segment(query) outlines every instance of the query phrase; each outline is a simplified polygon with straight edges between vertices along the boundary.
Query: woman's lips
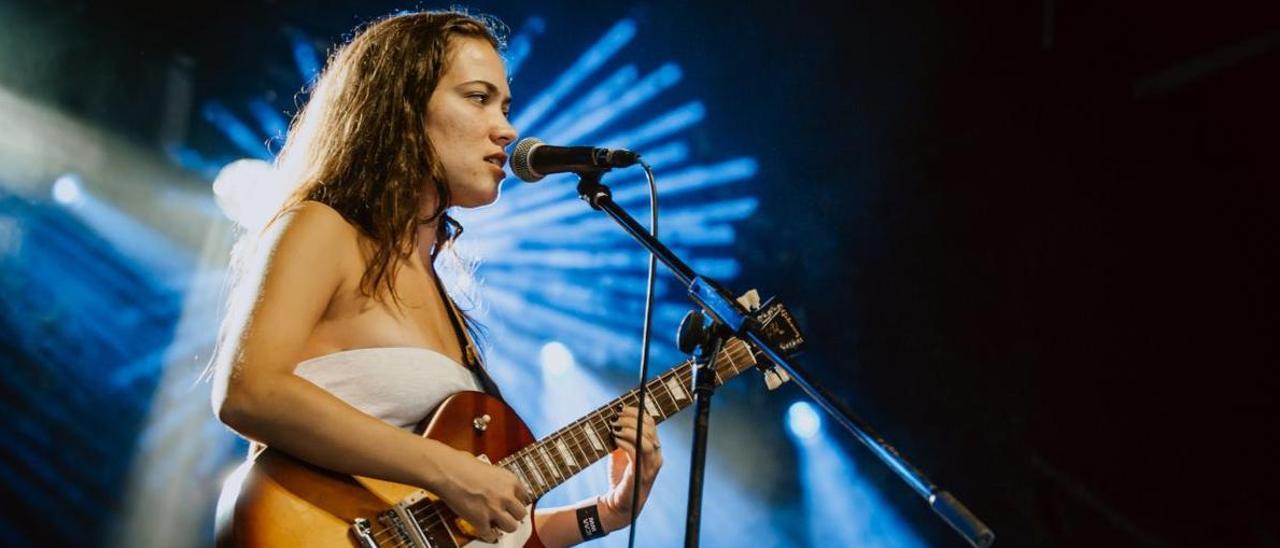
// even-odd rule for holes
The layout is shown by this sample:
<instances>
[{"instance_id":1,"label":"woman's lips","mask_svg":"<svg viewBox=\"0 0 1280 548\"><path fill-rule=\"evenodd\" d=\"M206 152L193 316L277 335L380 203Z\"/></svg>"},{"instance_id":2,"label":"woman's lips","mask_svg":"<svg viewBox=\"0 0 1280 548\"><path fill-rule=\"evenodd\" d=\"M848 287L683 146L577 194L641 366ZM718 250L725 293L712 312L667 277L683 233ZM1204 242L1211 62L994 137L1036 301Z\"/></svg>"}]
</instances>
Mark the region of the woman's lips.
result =
<instances>
[{"instance_id":1,"label":"woman's lips","mask_svg":"<svg viewBox=\"0 0 1280 548\"><path fill-rule=\"evenodd\" d=\"M485 162L486 164L495 175L498 181L500 181L506 177L506 171L501 167L489 162Z\"/></svg>"}]
</instances>

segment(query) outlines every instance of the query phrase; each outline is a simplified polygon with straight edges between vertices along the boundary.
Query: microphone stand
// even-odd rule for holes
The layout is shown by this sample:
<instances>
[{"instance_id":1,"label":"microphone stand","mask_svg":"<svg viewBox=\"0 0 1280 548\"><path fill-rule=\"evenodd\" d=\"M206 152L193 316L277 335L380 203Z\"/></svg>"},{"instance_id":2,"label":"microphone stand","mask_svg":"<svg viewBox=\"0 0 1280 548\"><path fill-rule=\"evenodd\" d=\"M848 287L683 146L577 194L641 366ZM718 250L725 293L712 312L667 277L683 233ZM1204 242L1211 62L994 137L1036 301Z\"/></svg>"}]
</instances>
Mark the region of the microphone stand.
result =
<instances>
[{"instance_id":1,"label":"microphone stand","mask_svg":"<svg viewBox=\"0 0 1280 548\"><path fill-rule=\"evenodd\" d=\"M704 327L704 313L691 310L680 324L677 343L681 351L693 354L694 364L692 381L695 406L694 432L691 453L691 465L686 520L685 547L695 547L699 544L702 492L704 482L711 400L715 390L716 363L728 335L721 324L715 323L709 328Z\"/></svg>"},{"instance_id":2,"label":"microphone stand","mask_svg":"<svg viewBox=\"0 0 1280 548\"><path fill-rule=\"evenodd\" d=\"M604 212L669 269L688 290L688 295L719 327L716 331L726 332L741 339L777 366L782 367L809 397L891 469L911 488L947 523L975 547L986 548L994 541L994 532L952 495L931 482L927 477L881 437L871 426L856 416L824 388L811 380L807 372L792 362L761 333L758 323L729 293L713 280L699 275L612 200L611 190L600 181L607 168L579 171L578 193L593 209ZM703 464L695 462L691 471L698 475L690 479L689 523L699 521ZM686 538L686 546L697 546L697 524ZM705 460L705 420L694 425L703 427L701 455L694 455Z\"/></svg>"}]
</instances>

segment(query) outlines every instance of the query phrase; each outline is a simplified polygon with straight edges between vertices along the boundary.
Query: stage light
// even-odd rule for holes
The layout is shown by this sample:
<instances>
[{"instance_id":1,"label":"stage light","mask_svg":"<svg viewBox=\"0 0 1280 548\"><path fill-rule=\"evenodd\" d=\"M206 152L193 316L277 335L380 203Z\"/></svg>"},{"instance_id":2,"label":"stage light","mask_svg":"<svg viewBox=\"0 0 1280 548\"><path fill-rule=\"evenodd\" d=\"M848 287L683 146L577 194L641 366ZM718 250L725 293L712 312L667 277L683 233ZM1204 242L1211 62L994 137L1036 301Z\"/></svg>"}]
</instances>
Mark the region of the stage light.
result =
<instances>
[{"instance_id":1,"label":"stage light","mask_svg":"<svg viewBox=\"0 0 1280 548\"><path fill-rule=\"evenodd\" d=\"M796 446L802 498L809 534L808 545L815 546L916 547L924 545L903 519L866 478L859 469L857 462L846 453L840 443L825 432L820 409L807 401L796 401L787 410L787 428Z\"/></svg>"},{"instance_id":2,"label":"stage light","mask_svg":"<svg viewBox=\"0 0 1280 548\"><path fill-rule=\"evenodd\" d=\"M821 429L822 424L821 417L810 403L802 401L794 402L789 408L787 415L787 424L789 432L797 439L802 441L815 439Z\"/></svg>"},{"instance_id":3,"label":"stage light","mask_svg":"<svg viewBox=\"0 0 1280 548\"><path fill-rule=\"evenodd\" d=\"M81 179L78 175L71 173L63 175L56 179L52 187L52 194L54 199L59 203L68 206L73 206L78 204L82 199Z\"/></svg>"},{"instance_id":4,"label":"stage light","mask_svg":"<svg viewBox=\"0 0 1280 548\"><path fill-rule=\"evenodd\" d=\"M556 377L562 376L574 368L575 364L574 357L569 348L562 343L557 341L552 341L544 344L539 353L539 360L541 365L551 376Z\"/></svg>"}]
</instances>

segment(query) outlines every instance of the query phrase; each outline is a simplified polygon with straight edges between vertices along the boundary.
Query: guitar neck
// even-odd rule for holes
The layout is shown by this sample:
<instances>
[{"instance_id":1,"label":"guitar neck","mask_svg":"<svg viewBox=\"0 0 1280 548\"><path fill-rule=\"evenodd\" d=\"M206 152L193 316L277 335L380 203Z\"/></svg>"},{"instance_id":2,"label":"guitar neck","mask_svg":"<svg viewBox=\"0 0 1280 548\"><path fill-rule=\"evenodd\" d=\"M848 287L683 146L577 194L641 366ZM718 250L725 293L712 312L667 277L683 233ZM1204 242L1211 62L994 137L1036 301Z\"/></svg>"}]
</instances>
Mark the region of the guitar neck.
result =
<instances>
[{"instance_id":1,"label":"guitar neck","mask_svg":"<svg viewBox=\"0 0 1280 548\"><path fill-rule=\"evenodd\" d=\"M539 497L612 452L616 446L613 440L611 424L622 407L638 407L639 391L633 389L574 422L537 442L517 451L498 463L521 479L535 497ZM692 361L686 361L646 382L646 412L658 423L686 408L693 402L691 390L693 370ZM737 339L729 339L722 349L717 360L715 375L716 386L720 385L755 365L755 358L748 345Z\"/></svg>"}]
</instances>

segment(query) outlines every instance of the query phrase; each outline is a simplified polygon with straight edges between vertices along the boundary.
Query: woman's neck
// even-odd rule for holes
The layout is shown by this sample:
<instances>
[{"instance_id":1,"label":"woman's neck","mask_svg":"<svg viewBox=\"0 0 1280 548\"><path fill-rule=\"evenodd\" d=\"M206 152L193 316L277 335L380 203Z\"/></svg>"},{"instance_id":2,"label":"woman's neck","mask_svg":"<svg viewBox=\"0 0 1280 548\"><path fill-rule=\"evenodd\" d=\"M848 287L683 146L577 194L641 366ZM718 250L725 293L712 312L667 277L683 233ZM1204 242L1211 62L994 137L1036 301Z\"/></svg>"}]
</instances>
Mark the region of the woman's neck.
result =
<instances>
[{"instance_id":1,"label":"woman's neck","mask_svg":"<svg viewBox=\"0 0 1280 548\"><path fill-rule=\"evenodd\" d=\"M432 270L432 260L434 247L437 242L437 223L430 223L419 226L417 230L417 250L424 266L428 271Z\"/></svg>"}]
</instances>

